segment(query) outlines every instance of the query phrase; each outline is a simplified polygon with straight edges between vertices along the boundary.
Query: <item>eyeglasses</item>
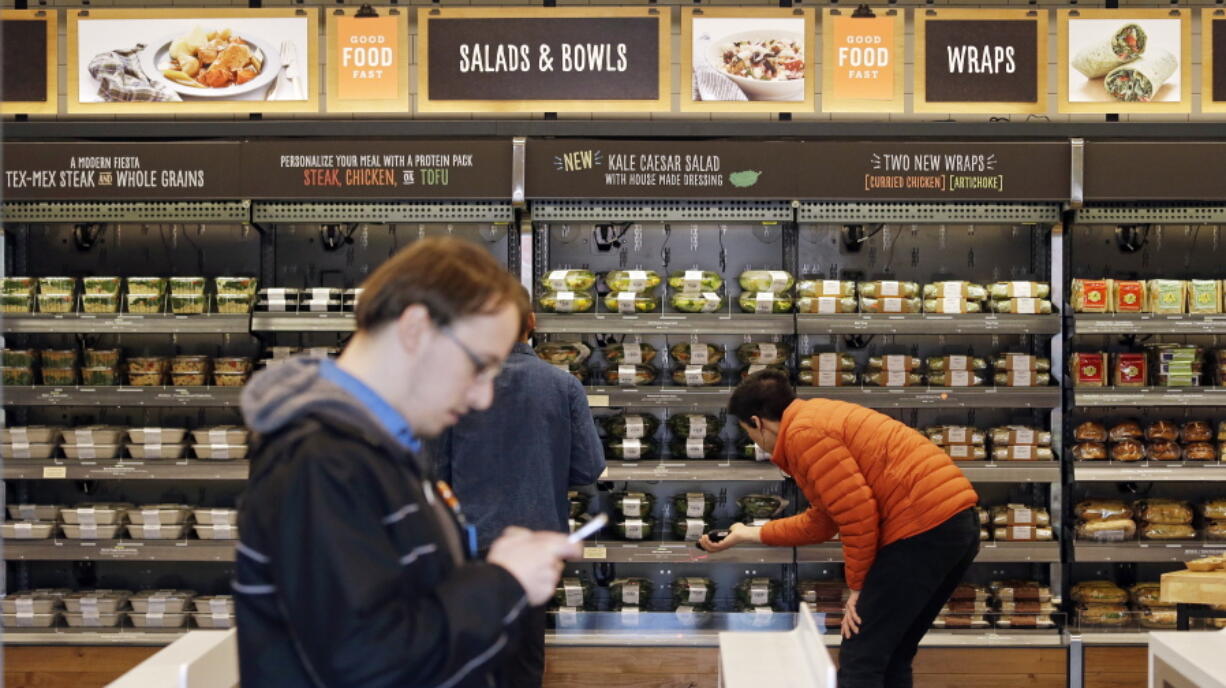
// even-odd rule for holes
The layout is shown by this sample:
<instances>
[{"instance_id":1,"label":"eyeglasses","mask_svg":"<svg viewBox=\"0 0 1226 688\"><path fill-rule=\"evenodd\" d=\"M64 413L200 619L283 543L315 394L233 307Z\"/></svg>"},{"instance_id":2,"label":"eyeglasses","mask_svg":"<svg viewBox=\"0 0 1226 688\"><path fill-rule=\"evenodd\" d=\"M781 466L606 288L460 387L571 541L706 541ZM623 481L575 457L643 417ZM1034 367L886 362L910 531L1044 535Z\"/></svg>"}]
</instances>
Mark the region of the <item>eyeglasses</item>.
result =
<instances>
[{"instance_id":1,"label":"eyeglasses","mask_svg":"<svg viewBox=\"0 0 1226 688\"><path fill-rule=\"evenodd\" d=\"M484 360L462 341L458 337L449 326L440 326L437 330L456 345L466 356L470 361L474 369L474 378L481 380L492 380L501 372L502 362L498 361Z\"/></svg>"}]
</instances>

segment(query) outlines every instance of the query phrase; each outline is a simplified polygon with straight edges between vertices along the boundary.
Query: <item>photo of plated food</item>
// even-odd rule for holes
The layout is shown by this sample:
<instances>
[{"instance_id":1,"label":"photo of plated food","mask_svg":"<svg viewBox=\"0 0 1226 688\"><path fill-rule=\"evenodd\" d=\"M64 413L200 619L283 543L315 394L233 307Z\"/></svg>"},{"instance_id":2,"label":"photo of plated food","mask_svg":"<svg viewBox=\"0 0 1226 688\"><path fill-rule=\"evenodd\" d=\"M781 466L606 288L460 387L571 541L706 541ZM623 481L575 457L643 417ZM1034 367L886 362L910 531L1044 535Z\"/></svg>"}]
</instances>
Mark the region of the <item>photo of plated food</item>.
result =
<instances>
[{"instance_id":1,"label":"photo of plated food","mask_svg":"<svg viewBox=\"0 0 1226 688\"><path fill-rule=\"evenodd\" d=\"M1181 22L1177 19L1070 19L1068 25L1068 102L1073 103L1172 103L1181 101L1181 73L1179 56L1182 50Z\"/></svg>"},{"instance_id":2,"label":"photo of plated food","mask_svg":"<svg viewBox=\"0 0 1226 688\"><path fill-rule=\"evenodd\" d=\"M202 26L196 26L190 32L168 43L164 60L158 63L158 69L164 77L177 84L193 88L226 88L251 82L259 76L267 60L264 51L253 43L233 33L229 28L207 32Z\"/></svg>"},{"instance_id":3,"label":"photo of plated food","mask_svg":"<svg viewBox=\"0 0 1226 688\"><path fill-rule=\"evenodd\" d=\"M807 71L811 67L807 53L803 18L711 18L693 18L692 66L693 70L693 99L702 102L769 101L804 102L808 86Z\"/></svg>"},{"instance_id":4,"label":"photo of plated food","mask_svg":"<svg viewBox=\"0 0 1226 688\"><path fill-rule=\"evenodd\" d=\"M784 81L804 78L804 49L800 41L771 38L763 40L742 40L726 41L720 46L721 58L720 70L728 75L765 81Z\"/></svg>"}]
</instances>

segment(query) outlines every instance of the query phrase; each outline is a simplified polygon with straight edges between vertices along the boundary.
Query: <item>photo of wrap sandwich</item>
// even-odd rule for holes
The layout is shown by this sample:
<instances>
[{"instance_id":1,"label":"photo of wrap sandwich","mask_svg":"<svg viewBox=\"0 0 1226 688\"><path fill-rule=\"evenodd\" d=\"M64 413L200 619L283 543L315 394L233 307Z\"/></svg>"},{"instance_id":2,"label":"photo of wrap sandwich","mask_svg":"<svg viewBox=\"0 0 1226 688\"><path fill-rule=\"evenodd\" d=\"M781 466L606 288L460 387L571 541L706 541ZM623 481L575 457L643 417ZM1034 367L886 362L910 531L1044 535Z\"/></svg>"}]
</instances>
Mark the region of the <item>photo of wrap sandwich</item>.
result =
<instances>
[{"instance_id":1,"label":"photo of wrap sandwich","mask_svg":"<svg viewBox=\"0 0 1226 688\"><path fill-rule=\"evenodd\" d=\"M1068 78L1067 91L1069 103L1178 103L1181 99L1181 84L1182 24L1180 19L1121 18L1117 19L1069 19L1067 31Z\"/></svg>"}]
</instances>

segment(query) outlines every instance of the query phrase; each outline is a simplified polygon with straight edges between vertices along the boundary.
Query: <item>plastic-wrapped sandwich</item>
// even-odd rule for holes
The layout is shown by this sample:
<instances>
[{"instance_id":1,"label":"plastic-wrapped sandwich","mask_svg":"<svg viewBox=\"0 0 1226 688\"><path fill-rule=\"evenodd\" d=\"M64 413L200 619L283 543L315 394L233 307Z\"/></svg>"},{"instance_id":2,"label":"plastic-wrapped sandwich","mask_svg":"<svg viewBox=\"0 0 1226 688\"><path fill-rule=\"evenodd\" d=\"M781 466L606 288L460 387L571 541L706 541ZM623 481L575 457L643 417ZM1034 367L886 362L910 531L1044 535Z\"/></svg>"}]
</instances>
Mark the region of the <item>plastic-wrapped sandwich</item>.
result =
<instances>
[{"instance_id":1,"label":"plastic-wrapped sandwich","mask_svg":"<svg viewBox=\"0 0 1226 688\"><path fill-rule=\"evenodd\" d=\"M1150 102L1158 91L1174 73L1178 68L1178 61L1170 52L1160 49L1154 49L1139 59L1119 66L1111 70L1106 76L1104 83L1106 89L1116 100L1124 102Z\"/></svg>"},{"instance_id":2,"label":"plastic-wrapped sandwich","mask_svg":"<svg viewBox=\"0 0 1226 688\"><path fill-rule=\"evenodd\" d=\"M1130 23L1123 26L1113 32L1111 36L1087 45L1078 52L1071 62L1072 67L1087 77L1092 79L1105 76L1115 68L1138 59L1145 52L1147 41L1146 33L1139 25Z\"/></svg>"}]
</instances>

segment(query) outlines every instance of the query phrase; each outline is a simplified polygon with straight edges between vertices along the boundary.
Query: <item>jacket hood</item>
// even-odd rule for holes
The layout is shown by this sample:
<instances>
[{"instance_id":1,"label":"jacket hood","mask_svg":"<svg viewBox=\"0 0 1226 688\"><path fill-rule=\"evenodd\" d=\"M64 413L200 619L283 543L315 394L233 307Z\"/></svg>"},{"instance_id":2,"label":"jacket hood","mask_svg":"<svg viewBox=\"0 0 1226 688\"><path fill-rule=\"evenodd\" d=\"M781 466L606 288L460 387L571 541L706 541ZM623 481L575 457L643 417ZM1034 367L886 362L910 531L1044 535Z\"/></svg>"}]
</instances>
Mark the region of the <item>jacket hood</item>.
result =
<instances>
[{"instance_id":1,"label":"jacket hood","mask_svg":"<svg viewBox=\"0 0 1226 688\"><path fill-rule=\"evenodd\" d=\"M277 431L309 414L334 419L348 425L353 425L374 430L383 434L378 420L352 396L339 386L323 378L319 371L324 358L302 356L274 365L255 375L244 388L241 397L241 408L245 423L255 432L266 435Z\"/></svg>"}]
</instances>

